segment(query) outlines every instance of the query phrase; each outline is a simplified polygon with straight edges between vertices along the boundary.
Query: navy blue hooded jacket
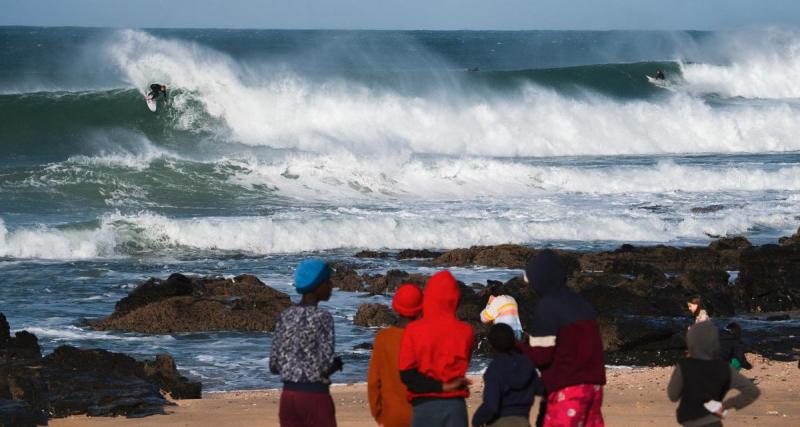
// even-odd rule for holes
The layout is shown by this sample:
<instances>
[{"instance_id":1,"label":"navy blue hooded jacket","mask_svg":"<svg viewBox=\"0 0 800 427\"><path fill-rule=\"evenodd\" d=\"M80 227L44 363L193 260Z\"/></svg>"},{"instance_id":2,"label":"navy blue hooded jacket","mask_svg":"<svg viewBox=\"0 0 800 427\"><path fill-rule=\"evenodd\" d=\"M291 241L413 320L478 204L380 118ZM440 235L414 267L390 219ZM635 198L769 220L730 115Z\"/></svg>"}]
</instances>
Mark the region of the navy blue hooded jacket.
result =
<instances>
[{"instance_id":1,"label":"navy blue hooded jacket","mask_svg":"<svg viewBox=\"0 0 800 427\"><path fill-rule=\"evenodd\" d=\"M545 389L550 393L569 386L584 384L604 385L606 381L605 374L603 346L595 311L585 299L567 287L567 269L554 251L543 250L529 262L525 269L526 279L541 298L534 309L534 316L528 345L523 344L518 347L540 368Z\"/></svg>"},{"instance_id":2,"label":"navy blue hooded jacket","mask_svg":"<svg viewBox=\"0 0 800 427\"><path fill-rule=\"evenodd\" d=\"M482 426L493 422L501 417L514 416L528 417L536 394L543 395L543 387L532 362L518 351L515 350L508 354L498 354L489 365L484 375L484 385L483 402L473 415L472 426Z\"/></svg>"}]
</instances>

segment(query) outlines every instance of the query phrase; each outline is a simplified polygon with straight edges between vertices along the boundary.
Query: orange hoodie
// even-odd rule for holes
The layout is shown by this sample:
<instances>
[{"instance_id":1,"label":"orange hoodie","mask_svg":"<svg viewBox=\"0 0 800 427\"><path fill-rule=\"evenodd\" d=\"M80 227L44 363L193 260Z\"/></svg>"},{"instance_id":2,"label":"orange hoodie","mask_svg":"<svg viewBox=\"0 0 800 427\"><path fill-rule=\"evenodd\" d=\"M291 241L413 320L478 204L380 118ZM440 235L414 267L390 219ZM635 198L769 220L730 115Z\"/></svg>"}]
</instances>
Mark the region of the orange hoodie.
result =
<instances>
[{"instance_id":1,"label":"orange hoodie","mask_svg":"<svg viewBox=\"0 0 800 427\"><path fill-rule=\"evenodd\" d=\"M401 380L398 365L399 352L404 329L393 326L382 330L376 334L370 361L367 386L370 408L372 415L378 423L386 427L406 427L411 426L412 418L412 408L407 399L407 389Z\"/></svg>"},{"instance_id":2,"label":"orange hoodie","mask_svg":"<svg viewBox=\"0 0 800 427\"><path fill-rule=\"evenodd\" d=\"M415 370L426 376L443 383L465 376L469 366L474 338L472 327L468 324L457 319L456 312L460 298L458 283L449 271L444 270L437 273L430 278L424 291L422 318L411 323L406 327L400 350L399 367L400 371ZM424 397L435 397L444 398L469 396L469 390L459 390L451 392L425 393L416 394L409 391L409 398Z\"/></svg>"}]
</instances>

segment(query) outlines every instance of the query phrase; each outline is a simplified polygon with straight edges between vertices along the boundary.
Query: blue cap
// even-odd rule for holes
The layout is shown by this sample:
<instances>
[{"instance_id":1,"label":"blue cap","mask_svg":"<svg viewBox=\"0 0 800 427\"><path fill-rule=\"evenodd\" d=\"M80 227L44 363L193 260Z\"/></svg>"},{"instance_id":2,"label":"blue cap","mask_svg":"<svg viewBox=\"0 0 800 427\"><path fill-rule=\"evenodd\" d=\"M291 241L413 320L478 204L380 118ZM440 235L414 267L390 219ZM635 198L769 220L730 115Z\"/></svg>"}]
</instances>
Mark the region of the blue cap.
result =
<instances>
[{"instance_id":1,"label":"blue cap","mask_svg":"<svg viewBox=\"0 0 800 427\"><path fill-rule=\"evenodd\" d=\"M329 279L333 271L327 263L320 259L313 258L304 260L298 264L295 273L295 286L298 293L303 294L311 292L324 282Z\"/></svg>"}]
</instances>

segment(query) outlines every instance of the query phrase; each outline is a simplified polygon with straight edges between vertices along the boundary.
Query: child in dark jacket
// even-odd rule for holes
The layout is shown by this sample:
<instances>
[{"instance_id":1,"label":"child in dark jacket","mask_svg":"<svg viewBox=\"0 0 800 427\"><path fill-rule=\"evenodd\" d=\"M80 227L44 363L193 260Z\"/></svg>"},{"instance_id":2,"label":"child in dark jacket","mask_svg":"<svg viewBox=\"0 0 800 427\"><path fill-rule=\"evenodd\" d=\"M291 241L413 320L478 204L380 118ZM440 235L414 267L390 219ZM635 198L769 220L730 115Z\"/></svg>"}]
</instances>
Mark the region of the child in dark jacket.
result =
<instances>
[{"instance_id":1,"label":"child in dark jacket","mask_svg":"<svg viewBox=\"0 0 800 427\"><path fill-rule=\"evenodd\" d=\"M302 296L300 303L289 307L280 314L275 326L269 363L270 371L281 376L283 384L279 407L279 418L281 427L336 427L334 403L329 392L330 376L335 372L342 369L342 360L334 355L335 341L333 318L329 312L318 307L318 303L329 299L332 292L330 278L332 270L324 261L317 259L308 259L299 264L295 273L295 288Z\"/></svg>"},{"instance_id":2,"label":"child in dark jacket","mask_svg":"<svg viewBox=\"0 0 800 427\"><path fill-rule=\"evenodd\" d=\"M717 358L719 347L719 329L711 322L700 322L690 327L687 336L689 357L678 362L673 371L667 390L668 398L674 402L681 400L676 412L678 423L686 427L722 426L721 420L725 417L730 408L741 409L756 400L760 393L759 389L749 380L741 375L725 361ZM728 399L724 398L731 388L741 391L737 396Z\"/></svg>"},{"instance_id":3,"label":"child in dark jacket","mask_svg":"<svg viewBox=\"0 0 800 427\"><path fill-rule=\"evenodd\" d=\"M748 370L752 369L752 366L746 358L744 345L741 339L742 333L741 326L734 322L727 325L726 329L720 331L720 358L728 362L738 371L743 368Z\"/></svg>"},{"instance_id":4,"label":"child in dark jacket","mask_svg":"<svg viewBox=\"0 0 800 427\"><path fill-rule=\"evenodd\" d=\"M516 348L515 333L509 325L502 323L496 323L490 330L488 337L492 349L495 355L484 374L484 387L483 402L473 416L472 425L476 427L481 426L504 427L530 427L529 416L536 394L543 394L543 388L533 363Z\"/></svg>"},{"instance_id":5,"label":"child in dark jacket","mask_svg":"<svg viewBox=\"0 0 800 427\"><path fill-rule=\"evenodd\" d=\"M428 281L424 291L422 318L407 325L400 345L399 366L401 378L409 390L409 399L412 405L412 426L463 427L469 423L465 400L469 396L468 383L465 377L470 361L474 338L472 327L455 316L460 298L460 289L455 279L449 271L444 270L433 275Z\"/></svg>"}]
</instances>

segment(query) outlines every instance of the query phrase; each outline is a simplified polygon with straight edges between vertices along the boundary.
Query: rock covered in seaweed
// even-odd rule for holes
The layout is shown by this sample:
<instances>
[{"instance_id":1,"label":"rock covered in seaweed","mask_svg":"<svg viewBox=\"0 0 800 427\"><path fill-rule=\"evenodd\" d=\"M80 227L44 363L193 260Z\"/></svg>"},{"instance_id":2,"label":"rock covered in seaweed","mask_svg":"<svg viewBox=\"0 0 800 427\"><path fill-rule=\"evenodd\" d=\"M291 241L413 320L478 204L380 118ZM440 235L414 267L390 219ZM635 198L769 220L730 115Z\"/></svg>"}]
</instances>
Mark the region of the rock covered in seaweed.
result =
<instances>
[{"instance_id":1,"label":"rock covered in seaweed","mask_svg":"<svg viewBox=\"0 0 800 427\"><path fill-rule=\"evenodd\" d=\"M160 334L182 332L232 330L247 331L267 331L272 330L279 314L291 304L289 296L267 286L253 275L242 275L232 278L191 277L176 273L165 280L151 279L137 286L131 293L116 304L114 313L104 319L90 323L91 327L98 330L113 330Z\"/></svg>"},{"instance_id":2,"label":"rock covered in seaweed","mask_svg":"<svg viewBox=\"0 0 800 427\"><path fill-rule=\"evenodd\" d=\"M383 304L369 303L367 304L360 304L354 317L353 323L358 326L371 327L383 327L393 325L397 320L397 315L387 306Z\"/></svg>"},{"instance_id":3,"label":"rock covered in seaweed","mask_svg":"<svg viewBox=\"0 0 800 427\"><path fill-rule=\"evenodd\" d=\"M181 376L172 357L168 355L158 355L154 360L138 361L126 355L98 349L80 349L66 345L61 346L45 357L41 357L37 337L25 331L17 332L14 338L10 337L8 325L4 316L0 313L0 425L18 425L22 426L47 424L47 417L61 417L79 414L94 416L124 415L132 417L163 413L163 406L171 404L162 393L168 394L173 398L192 399L201 397L201 384Z\"/></svg>"}]
</instances>

